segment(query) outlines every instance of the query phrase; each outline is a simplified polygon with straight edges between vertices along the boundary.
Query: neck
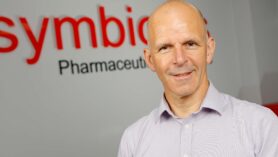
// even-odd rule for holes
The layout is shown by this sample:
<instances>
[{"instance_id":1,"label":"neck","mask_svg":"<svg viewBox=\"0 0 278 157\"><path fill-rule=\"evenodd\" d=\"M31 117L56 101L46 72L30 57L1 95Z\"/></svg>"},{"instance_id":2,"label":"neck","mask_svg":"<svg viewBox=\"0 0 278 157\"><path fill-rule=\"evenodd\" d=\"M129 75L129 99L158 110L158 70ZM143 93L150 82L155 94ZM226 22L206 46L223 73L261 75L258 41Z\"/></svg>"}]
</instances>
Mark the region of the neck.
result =
<instances>
[{"instance_id":1,"label":"neck","mask_svg":"<svg viewBox=\"0 0 278 157\"><path fill-rule=\"evenodd\" d=\"M168 102L170 108L175 115L180 118L185 118L197 111L198 111L206 95L209 85L209 84L208 80L204 80L203 84L202 82L201 84L193 94L184 96L178 96L165 93L165 96Z\"/></svg>"}]
</instances>

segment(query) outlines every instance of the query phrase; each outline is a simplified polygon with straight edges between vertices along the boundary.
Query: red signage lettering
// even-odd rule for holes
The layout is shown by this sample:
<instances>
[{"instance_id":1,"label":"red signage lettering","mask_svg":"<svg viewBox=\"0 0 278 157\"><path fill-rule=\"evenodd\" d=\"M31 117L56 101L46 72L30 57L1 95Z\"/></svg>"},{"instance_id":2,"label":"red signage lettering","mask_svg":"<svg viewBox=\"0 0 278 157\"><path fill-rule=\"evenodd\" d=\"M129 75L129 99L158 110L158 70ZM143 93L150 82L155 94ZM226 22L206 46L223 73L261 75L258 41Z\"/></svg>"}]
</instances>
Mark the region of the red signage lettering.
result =
<instances>
[{"instance_id":1,"label":"red signage lettering","mask_svg":"<svg viewBox=\"0 0 278 157\"><path fill-rule=\"evenodd\" d=\"M131 46L136 46L136 41L135 37L136 29L140 40L142 44L147 44L146 38L144 34L144 27L148 19L146 16L138 20L138 25L136 28L134 25L134 19L128 15L126 23L128 28L125 28L124 23L118 18L114 16L108 16L103 6L99 6L98 11L100 27L96 26L94 19L84 16L77 19L67 16L62 18L56 17L51 18L49 17L43 17L41 22L39 34L35 34L36 31L31 29L30 25L25 17L19 17L19 21L28 39L31 44L34 51L32 57L26 59L27 64L35 64L39 61L42 51L45 39L46 32L49 28L49 24L52 20L52 27L55 31L56 46L58 50L62 50L64 48L63 46L62 29L64 24L67 23L71 25L73 34L74 41L74 45L76 49L81 49L81 43L79 31L79 27L81 23L86 23L89 27L89 34L91 38L91 45L94 49L98 47L96 30L99 29L103 38L99 37L102 41L103 47L111 47L116 48L122 46L126 40L126 34L129 38L129 42ZM10 44L7 46L0 46L0 53L10 53L15 50L16 50L20 41L16 35L9 32L0 29L0 41L2 37L3 38L10 41ZM108 26L112 24L117 27L116 31L118 31L118 38L115 40L111 40L108 34ZM15 28L16 26L12 19L8 18L9 17L0 16L0 24L3 23L10 27ZM130 6L126 6L127 13L132 13L132 9Z\"/></svg>"}]
</instances>

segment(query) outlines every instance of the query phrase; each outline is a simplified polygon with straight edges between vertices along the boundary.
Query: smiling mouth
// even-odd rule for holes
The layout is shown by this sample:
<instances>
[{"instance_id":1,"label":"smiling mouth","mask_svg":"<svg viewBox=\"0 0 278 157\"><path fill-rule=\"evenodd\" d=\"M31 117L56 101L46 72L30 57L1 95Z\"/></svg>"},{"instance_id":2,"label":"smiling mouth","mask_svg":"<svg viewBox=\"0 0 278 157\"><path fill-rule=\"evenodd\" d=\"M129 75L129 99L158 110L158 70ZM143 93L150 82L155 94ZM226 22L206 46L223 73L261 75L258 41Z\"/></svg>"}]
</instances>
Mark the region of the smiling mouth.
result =
<instances>
[{"instance_id":1,"label":"smiling mouth","mask_svg":"<svg viewBox=\"0 0 278 157\"><path fill-rule=\"evenodd\" d=\"M187 72L174 75L174 77L178 80L189 79L190 78L193 71L189 71L191 72Z\"/></svg>"}]
</instances>

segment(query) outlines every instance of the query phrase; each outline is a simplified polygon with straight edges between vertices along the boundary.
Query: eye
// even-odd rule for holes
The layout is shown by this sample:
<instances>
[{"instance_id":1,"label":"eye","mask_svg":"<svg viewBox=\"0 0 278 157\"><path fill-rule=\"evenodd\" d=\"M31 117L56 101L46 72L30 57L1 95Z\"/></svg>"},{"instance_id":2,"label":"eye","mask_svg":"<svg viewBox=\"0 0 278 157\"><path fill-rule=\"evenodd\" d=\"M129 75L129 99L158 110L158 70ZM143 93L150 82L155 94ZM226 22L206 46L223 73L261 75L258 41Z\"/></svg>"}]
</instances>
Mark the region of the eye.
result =
<instances>
[{"instance_id":1,"label":"eye","mask_svg":"<svg viewBox=\"0 0 278 157\"><path fill-rule=\"evenodd\" d=\"M158 52L163 53L168 52L171 46L170 44L165 44L161 45L158 49Z\"/></svg>"},{"instance_id":2,"label":"eye","mask_svg":"<svg viewBox=\"0 0 278 157\"><path fill-rule=\"evenodd\" d=\"M198 43L192 40L188 41L184 44L187 46L187 47L193 49L191 48L196 48L198 45L199 47Z\"/></svg>"},{"instance_id":3,"label":"eye","mask_svg":"<svg viewBox=\"0 0 278 157\"><path fill-rule=\"evenodd\" d=\"M167 46L163 46L159 48L159 51L167 50L168 47Z\"/></svg>"}]
</instances>

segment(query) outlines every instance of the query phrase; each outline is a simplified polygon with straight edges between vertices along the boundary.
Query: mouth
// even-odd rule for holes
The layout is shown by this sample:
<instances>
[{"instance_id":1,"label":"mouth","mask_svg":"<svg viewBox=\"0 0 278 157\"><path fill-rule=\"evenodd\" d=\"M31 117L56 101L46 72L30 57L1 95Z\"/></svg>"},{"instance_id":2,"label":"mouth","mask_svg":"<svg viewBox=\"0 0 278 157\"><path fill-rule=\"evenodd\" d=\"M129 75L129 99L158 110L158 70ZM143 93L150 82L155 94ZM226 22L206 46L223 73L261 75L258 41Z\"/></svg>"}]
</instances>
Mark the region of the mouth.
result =
<instances>
[{"instance_id":1,"label":"mouth","mask_svg":"<svg viewBox=\"0 0 278 157\"><path fill-rule=\"evenodd\" d=\"M180 80L190 79L192 75L193 71L188 72L180 73L173 75L175 78L175 79Z\"/></svg>"}]
</instances>

